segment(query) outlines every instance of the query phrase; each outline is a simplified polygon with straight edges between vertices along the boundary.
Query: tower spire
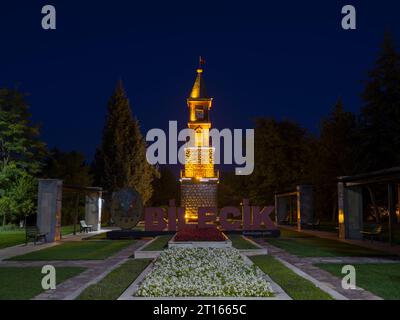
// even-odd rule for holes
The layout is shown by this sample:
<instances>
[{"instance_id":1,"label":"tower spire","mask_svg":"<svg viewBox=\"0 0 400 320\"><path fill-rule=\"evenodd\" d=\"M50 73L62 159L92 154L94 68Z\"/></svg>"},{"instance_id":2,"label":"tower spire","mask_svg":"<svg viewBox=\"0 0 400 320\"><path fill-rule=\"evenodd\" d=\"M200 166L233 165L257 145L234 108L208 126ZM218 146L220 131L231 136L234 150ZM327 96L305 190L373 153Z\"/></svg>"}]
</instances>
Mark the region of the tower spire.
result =
<instances>
[{"instance_id":1,"label":"tower spire","mask_svg":"<svg viewBox=\"0 0 400 320\"><path fill-rule=\"evenodd\" d=\"M209 99L208 95L207 94L206 88L204 80L202 76L203 70L203 66L205 62L204 58L200 56L199 59L199 66L197 70L197 76L194 84L190 94L189 99Z\"/></svg>"}]
</instances>

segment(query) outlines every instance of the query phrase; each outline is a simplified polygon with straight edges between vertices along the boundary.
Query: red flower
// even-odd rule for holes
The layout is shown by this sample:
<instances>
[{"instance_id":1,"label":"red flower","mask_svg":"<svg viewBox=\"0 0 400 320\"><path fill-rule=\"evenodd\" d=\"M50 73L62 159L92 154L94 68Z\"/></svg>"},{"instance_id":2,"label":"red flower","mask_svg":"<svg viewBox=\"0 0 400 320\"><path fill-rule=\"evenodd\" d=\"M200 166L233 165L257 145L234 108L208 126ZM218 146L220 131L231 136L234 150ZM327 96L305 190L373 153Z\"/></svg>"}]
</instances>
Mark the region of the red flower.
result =
<instances>
[{"instance_id":1,"label":"red flower","mask_svg":"<svg viewBox=\"0 0 400 320\"><path fill-rule=\"evenodd\" d=\"M178 231L175 237L175 241L226 241L225 237L221 231L215 228L204 228L202 229L198 228L194 229L189 228L187 229L183 229Z\"/></svg>"}]
</instances>

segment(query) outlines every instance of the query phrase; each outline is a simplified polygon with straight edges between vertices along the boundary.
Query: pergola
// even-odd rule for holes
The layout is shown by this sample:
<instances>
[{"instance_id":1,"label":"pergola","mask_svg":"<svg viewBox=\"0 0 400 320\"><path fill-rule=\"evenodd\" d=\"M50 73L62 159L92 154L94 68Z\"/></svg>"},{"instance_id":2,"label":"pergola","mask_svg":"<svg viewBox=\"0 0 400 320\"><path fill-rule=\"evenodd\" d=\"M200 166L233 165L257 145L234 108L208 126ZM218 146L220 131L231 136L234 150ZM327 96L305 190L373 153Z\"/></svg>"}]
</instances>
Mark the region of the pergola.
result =
<instances>
[{"instance_id":1,"label":"pergola","mask_svg":"<svg viewBox=\"0 0 400 320\"><path fill-rule=\"evenodd\" d=\"M297 228L300 232L303 226L313 223L314 219L313 198L313 190L312 186L306 185L298 185L294 191L278 193L275 194L275 202L276 224L279 225L284 223L285 221L288 222L288 208L290 208L289 211L292 211L293 201L294 199L296 203L296 220Z\"/></svg>"},{"instance_id":2,"label":"pergola","mask_svg":"<svg viewBox=\"0 0 400 320\"><path fill-rule=\"evenodd\" d=\"M49 242L60 240L61 236L61 219L62 197L62 193L73 193L77 194L76 201L76 205L75 220L77 220L78 213L77 208L79 201L79 195L83 194L85 197L85 220L87 224L93 225L93 230L100 230L101 224L102 196L103 188L66 185L63 185L63 180L53 179L39 179L38 198L38 212L36 224L41 233L46 233L46 240Z\"/></svg>"},{"instance_id":3,"label":"pergola","mask_svg":"<svg viewBox=\"0 0 400 320\"><path fill-rule=\"evenodd\" d=\"M393 225L397 223L396 208L397 201L400 201L400 166L388 169L351 176L338 177L338 207L339 213L338 217L339 221L339 238L344 239L362 239L363 221L363 200L362 187L378 184L383 184L387 185L388 199L388 207L389 217L388 221L389 241L392 245L393 239Z\"/></svg>"}]
</instances>

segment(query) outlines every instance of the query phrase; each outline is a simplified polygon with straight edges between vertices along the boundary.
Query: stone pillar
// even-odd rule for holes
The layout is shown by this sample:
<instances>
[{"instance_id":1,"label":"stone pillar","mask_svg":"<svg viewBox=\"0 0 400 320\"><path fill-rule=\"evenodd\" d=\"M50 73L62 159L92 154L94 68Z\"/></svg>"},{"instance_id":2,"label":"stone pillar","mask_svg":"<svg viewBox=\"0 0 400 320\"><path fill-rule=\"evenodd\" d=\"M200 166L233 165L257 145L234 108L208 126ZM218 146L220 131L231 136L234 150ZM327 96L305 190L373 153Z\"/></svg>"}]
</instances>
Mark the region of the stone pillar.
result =
<instances>
[{"instance_id":1,"label":"stone pillar","mask_svg":"<svg viewBox=\"0 0 400 320\"><path fill-rule=\"evenodd\" d=\"M347 189L347 209L348 207L347 213L345 212L346 231L348 239L362 239L361 231L363 230L363 206L362 187L352 187Z\"/></svg>"},{"instance_id":2,"label":"stone pillar","mask_svg":"<svg viewBox=\"0 0 400 320\"><path fill-rule=\"evenodd\" d=\"M346 187L345 184L340 182L338 185L338 197L339 219L339 239L362 239L361 232L363 228L363 206L362 187Z\"/></svg>"},{"instance_id":3,"label":"stone pillar","mask_svg":"<svg viewBox=\"0 0 400 320\"><path fill-rule=\"evenodd\" d=\"M394 226L397 222L396 211L396 186L393 184L388 184L388 199L389 219L389 243L392 244L394 240Z\"/></svg>"},{"instance_id":4,"label":"stone pillar","mask_svg":"<svg viewBox=\"0 0 400 320\"><path fill-rule=\"evenodd\" d=\"M345 187L344 183L340 182L338 184L338 221L339 235L339 239L343 239L342 240L346 239L346 234L345 221L344 214L346 210L345 207L346 200L345 199Z\"/></svg>"},{"instance_id":5,"label":"stone pillar","mask_svg":"<svg viewBox=\"0 0 400 320\"><path fill-rule=\"evenodd\" d=\"M46 233L46 242L52 242L57 241L61 239L61 218L62 196L62 181L54 179L39 179L38 202L37 225L38 228L41 233Z\"/></svg>"},{"instance_id":6,"label":"stone pillar","mask_svg":"<svg viewBox=\"0 0 400 320\"><path fill-rule=\"evenodd\" d=\"M181 205L185 210L185 217L187 221L197 221L199 208L205 207L209 207L218 208L217 197L218 181L213 180L206 182L191 180L189 181L181 181Z\"/></svg>"},{"instance_id":7,"label":"stone pillar","mask_svg":"<svg viewBox=\"0 0 400 320\"><path fill-rule=\"evenodd\" d=\"M102 201L103 201L101 196L102 194L101 192L98 192L87 195L86 194L85 211L85 220L87 224L88 225L92 225L93 227L92 231L100 231L101 229L101 219L102 205Z\"/></svg>"},{"instance_id":8,"label":"stone pillar","mask_svg":"<svg viewBox=\"0 0 400 320\"><path fill-rule=\"evenodd\" d=\"M298 227L300 231L302 226L303 225L312 224L314 220L314 216L313 195L313 190L312 186L302 185L297 187L298 196Z\"/></svg>"},{"instance_id":9,"label":"stone pillar","mask_svg":"<svg viewBox=\"0 0 400 320\"><path fill-rule=\"evenodd\" d=\"M396 210L397 218L397 223L400 224L400 184L398 184L397 187L397 212Z\"/></svg>"}]
</instances>

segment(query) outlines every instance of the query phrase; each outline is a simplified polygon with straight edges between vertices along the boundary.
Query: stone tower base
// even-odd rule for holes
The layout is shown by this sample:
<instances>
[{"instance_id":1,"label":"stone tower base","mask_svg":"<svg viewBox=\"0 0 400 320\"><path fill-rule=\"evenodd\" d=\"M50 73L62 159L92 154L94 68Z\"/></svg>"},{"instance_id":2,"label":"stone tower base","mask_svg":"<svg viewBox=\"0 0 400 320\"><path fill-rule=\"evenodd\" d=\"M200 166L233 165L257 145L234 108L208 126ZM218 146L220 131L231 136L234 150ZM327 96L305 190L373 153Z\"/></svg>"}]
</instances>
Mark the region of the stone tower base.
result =
<instances>
[{"instance_id":1,"label":"stone tower base","mask_svg":"<svg viewBox=\"0 0 400 320\"><path fill-rule=\"evenodd\" d=\"M217 207L217 190L218 182L214 180L209 181L205 182L200 182L193 179L191 180L182 180L181 185L181 206L185 208L185 216L187 220L192 221L198 221L198 209L202 207Z\"/></svg>"}]
</instances>

